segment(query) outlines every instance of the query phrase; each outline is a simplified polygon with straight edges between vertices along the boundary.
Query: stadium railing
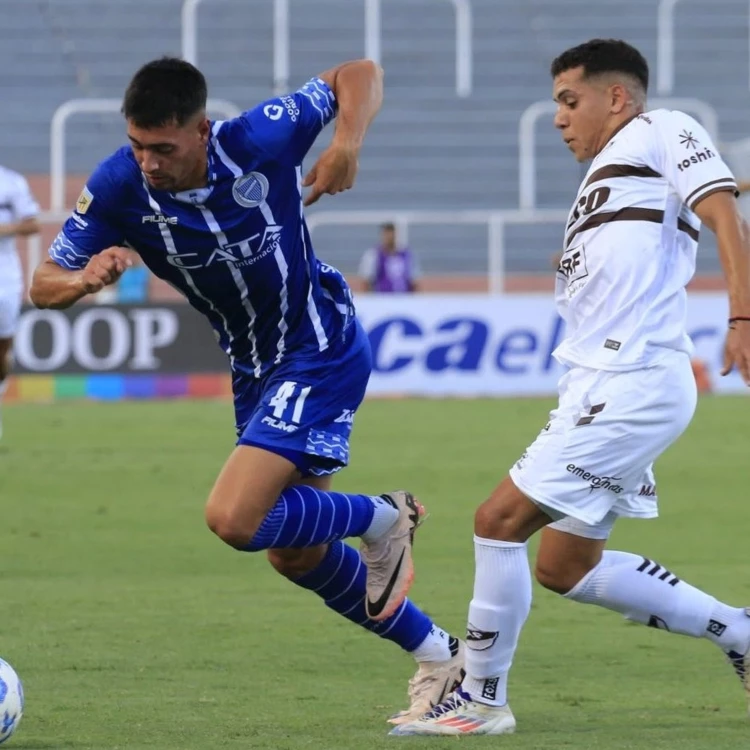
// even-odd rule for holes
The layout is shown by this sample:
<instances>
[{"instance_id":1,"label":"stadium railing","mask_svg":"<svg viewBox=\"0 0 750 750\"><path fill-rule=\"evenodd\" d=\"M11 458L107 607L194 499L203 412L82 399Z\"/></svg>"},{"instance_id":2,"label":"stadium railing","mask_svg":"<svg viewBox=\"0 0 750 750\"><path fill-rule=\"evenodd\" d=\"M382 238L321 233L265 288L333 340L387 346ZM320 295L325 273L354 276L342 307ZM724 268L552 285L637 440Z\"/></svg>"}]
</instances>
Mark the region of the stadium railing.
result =
<instances>
[{"instance_id":1,"label":"stadium railing","mask_svg":"<svg viewBox=\"0 0 750 750\"><path fill-rule=\"evenodd\" d=\"M537 209L533 210L459 210L455 211L405 210L373 210L317 211L306 216L311 235L323 225L334 226L353 225L374 226L390 220L398 227L400 241L408 243L409 228L414 225L484 225L487 230L487 262L490 294L502 294L506 288L505 228L510 225L552 223L564 224L568 216L568 209Z\"/></svg>"},{"instance_id":2,"label":"stadium railing","mask_svg":"<svg viewBox=\"0 0 750 750\"><path fill-rule=\"evenodd\" d=\"M455 57L456 93L459 97L467 97L472 93L473 67L472 12L470 0L447 0L455 9L456 50ZM290 51L290 0L274 0L273 59L273 71L274 89L276 93L283 93L289 89ZM198 8L206 0L184 0L181 13L182 58L194 64L198 65L198 35L199 31ZM364 7L365 21L364 56L379 63L381 59L381 30L382 0L365 0Z\"/></svg>"},{"instance_id":3,"label":"stadium railing","mask_svg":"<svg viewBox=\"0 0 750 750\"><path fill-rule=\"evenodd\" d=\"M660 94L669 94L673 91L674 83L674 64L675 8L682 0L660 0L657 12L657 56L656 91ZM749 17L748 22L750 26L750 3L748 10ZM748 85L750 88L750 73L749 71ZM750 29L747 36L750 42ZM717 4L715 0L710 5ZM750 58L748 64L750 69Z\"/></svg>"}]
</instances>

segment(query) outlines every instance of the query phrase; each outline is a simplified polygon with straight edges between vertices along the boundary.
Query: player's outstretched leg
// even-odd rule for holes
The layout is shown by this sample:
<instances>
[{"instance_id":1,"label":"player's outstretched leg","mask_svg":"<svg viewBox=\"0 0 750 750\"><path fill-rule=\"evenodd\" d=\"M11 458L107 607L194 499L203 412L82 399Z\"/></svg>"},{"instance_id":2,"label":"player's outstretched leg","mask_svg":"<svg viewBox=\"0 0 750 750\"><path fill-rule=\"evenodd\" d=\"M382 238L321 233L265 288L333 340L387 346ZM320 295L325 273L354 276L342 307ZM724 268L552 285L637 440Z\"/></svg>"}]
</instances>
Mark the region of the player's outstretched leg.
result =
<instances>
[{"instance_id":1,"label":"player's outstretched leg","mask_svg":"<svg viewBox=\"0 0 750 750\"><path fill-rule=\"evenodd\" d=\"M627 552L603 549L608 531L597 535L605 539L584 538L596 533L596 528L572 519L565 519L544 530L537 561L536 577L542 585L577 602L596 605L621 613L629 620L666 631L709 640L722 649L741 680L750 702L750 610L730 606L684 581L667 568L651 558Z\"/></svg>"},{"instance_id":2,"label":"player's outstretched leg","mask_svg":"<svg viewBox=\"0 0 750 750\"><path fill-rule=\"evenodd\" d=\"M404 601L413 580L412 546L414 533L424 515L423 508L410 493L400 491L377 496L325 491L309 485L293 484L300 479L295 465L282 456L254 446L240 445L234 451L222 470L210 495L206 510L207 525L226 543L241 551L313 547L349 537L360 537L367 564L367 609L370 620L382 621L395 614Z\"/></svg>"},{"instance_id":3,"label":"player's outstretched leg","mask_svg":"<svg viewBox=\"0 0 750 750\"><path fill-rule=\"evenodd\" d=\"M301 587L314 592L321 597L327 606L347 619L384 639L392 641L411 654L418 663L417 673L409 683L409 707L389 720L395 724L403 723L417 718L443 700L463 676L464 648L462 643L434 624L432 620L407 598L394 614L378 623L368 617L366 609L366 564L357 550L341 541L337 541L326 546L301 550L272 550L268 552L269 559L276 570Z\"/></svg>"},{"instance_id":4,"label":"player's outstretched leg","mask_svg":"<svg viewBox=\"0 0 750 750\"><path fill-rule=\"evenodd\" d=\"M391 733L395 735L438 735L507 734L515 731L516 722L508 704L507 693L508 675L521 631L530 611L532 595L531 575L526 541L536 531L550 521L549 517L520 492L510 479L505 479L493 493L492 497L479 508L475 516L475 577L473 597L469 607L466 646L466 674L461 686L428 713L418 719L396 727Z\"/></svg>"}]
</instances>

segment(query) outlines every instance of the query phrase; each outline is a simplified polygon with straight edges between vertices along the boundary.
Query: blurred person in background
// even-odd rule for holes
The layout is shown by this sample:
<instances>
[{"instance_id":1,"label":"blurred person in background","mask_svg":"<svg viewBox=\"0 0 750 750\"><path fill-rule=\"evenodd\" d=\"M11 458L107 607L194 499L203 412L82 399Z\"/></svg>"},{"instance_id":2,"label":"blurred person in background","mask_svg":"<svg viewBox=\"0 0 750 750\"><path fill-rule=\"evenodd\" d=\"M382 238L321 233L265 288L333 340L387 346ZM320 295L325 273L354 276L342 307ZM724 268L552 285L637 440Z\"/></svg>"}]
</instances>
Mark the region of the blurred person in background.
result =
<instances>
[{"instance_id":1,"label":"blurred person in background","mask_svg":"<svg viewBox=\"0 0 750 750\"><path fill-rule=\"evenodd\" d=\"M395 224L387 222L380 227L380 243L364 252L360 262L359 274L363 280L366 291L386 293L405 293L418 291L418 283L421 273L417 259L408 247L398 245Z\"/></svg>"},{"instance_id":2,"label":"blurred person in background","mask_svg":"<svg viewBox=\"0 0 750 750\"><path fill-rule=\"evenodd\" d=\"M40 229L38 219L39 207L25 178L12 170L0 166L0 400L5 391L11 363L12 344L18 322L24 290L23 273L15 241L15 237L24 237L38 233ZM0 438L2 435L2 423L0 419Z\"/></svg>"}]
</instances>

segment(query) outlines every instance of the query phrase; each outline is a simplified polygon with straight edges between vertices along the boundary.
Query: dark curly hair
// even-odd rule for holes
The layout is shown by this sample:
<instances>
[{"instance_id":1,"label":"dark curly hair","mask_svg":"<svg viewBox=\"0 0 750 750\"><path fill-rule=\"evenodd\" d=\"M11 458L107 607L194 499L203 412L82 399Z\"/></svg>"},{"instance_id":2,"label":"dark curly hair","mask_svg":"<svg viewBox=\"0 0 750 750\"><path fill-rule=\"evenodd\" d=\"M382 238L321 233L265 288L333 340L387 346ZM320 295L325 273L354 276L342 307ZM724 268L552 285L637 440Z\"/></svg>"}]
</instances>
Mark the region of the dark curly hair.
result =
<instances>
[{"instance_id":1,"label":"dark curly hair","mask_svg":"<svg viewBox=\"0 0 750 750\"><path fill-rule=\"evenodd\" d=\"M145 64L136 72L125 93L122 109L124 116L138 127L149 129L166 125L172 123L181 126L199 112L205 110L207 101L207 85L203 74L191 64L181 59L170 57L164 57Z\"/></svg>"},{"instance_id":2,"label":"dark curly hair","mask_svg":"<svg viewBox=\"0 0 750 750\"><path fill-rule=\"evenodd\" d=\"M639 81L645 93L648 89L649 75L648 63L644 57L636 48L622 40L610 39L592 39L592 40L568 49L553 60L550 71L553 78L564 72L573 68L582 67L586 78L612 72L625 74Z\"/></svg>"}]
</instances>

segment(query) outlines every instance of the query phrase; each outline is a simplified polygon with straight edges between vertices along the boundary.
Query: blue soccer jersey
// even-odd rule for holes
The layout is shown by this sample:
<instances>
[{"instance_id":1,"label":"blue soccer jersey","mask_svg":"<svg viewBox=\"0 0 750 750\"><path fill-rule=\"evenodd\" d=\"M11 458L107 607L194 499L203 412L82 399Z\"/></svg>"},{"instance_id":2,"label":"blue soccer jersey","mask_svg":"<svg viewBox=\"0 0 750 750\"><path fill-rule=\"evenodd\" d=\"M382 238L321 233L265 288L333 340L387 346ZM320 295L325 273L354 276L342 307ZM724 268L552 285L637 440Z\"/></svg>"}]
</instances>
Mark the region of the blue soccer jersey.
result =
<instances>
[{"instance_id":1,"label":"blue soccer jersey","mask_svg":"<svg viewBox=\"0 0 750 750\"><path fill-rule=\"evenodd\" d=\"M156 190L147 183L129 147L122 148L99 165L82 192L75 210L51 246L50 257L70 271L84 268L92 256L108 247L127 245L136 251L153 273L181 291L192 305L208 318L232 366L238 443L269 449L289 458L304 474L327 474L347 464L353 416L364 396L371 367L369 340L354 316L351 292L339 271L316 260L303 214L301 162L319 132L336 115L336 97L324 81L315 78L292 95L272 99L230 121L212 123L208 147L208 186L178 193Z\"/></svg>"},{"instance_id":2,"label":"blue soccer jersey","mask_svg":"<svg viewBox=\"0 0 750 750\"><path fill-rule=\"evenodd\" d=\"M132 246L155 275L179 289L196 309L209 319L234 370L258 378L283 361L290 351L310 355L327 350L349 326L353 313L350 290L339 271L316 260L302 210L301 161L324 126L335 117L337 105L333 91L317 77L291 95L270 100L232 120L212 122L208 148L208 187L176 193L156 190L146 182L129 147L122 148L100 164L90 178L73 212L49 250L53 260L67 269L82 269L93 255L110 246Z\"/></svg>"}]
</instances>

